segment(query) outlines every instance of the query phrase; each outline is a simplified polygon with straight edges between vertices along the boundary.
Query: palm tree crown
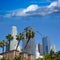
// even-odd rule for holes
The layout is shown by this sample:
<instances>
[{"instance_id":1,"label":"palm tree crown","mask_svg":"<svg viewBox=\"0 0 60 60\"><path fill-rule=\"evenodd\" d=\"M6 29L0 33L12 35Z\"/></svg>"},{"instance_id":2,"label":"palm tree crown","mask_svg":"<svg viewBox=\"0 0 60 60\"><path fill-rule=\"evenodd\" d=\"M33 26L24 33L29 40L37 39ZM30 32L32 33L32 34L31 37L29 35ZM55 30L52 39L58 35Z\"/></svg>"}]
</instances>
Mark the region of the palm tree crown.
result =
<instances>
[{"instance_id":1,"label":"palm tree crown","mask_svg":"<svg viewBox=\"0 0 60 60\"><path fill-rule=\"evenodd\" d=\"M34 38L35 34L35 33L32 28L26 31L26 37L28 40L24 48L26 48L27 45L31 38Z\"/></svg>"},{"instance_id":2,"label":"palm tree crown","mask_svg":"<svg viewBox=\"0 0 60 60\"><path fill-rule=\"evenodd\" d=\"M20 42L20 41L24 39L24 35L25 34L21 33L17 35L16 38L18 42L16 49L17 51L18 46Z\"/></svg>"},{"instance_id":3,"label":"palm tree crown","mask_svg":"<svg viewBox=\"0 0 60 60\"><path fill-rule=\"evenodd\" d=\"M6 42L3 40L1 41L0 42L0 47L6 46Z\"/></svg>"},{"instance_id":4,"label":"palm tree crown","mask_svg":"<svg viewBox=\"0 0 60 60\"><path fill-rule=\"evenodd\" d=\"M13 36L10 34L9 34L5 37L9 40L13 40Z\"/></svg>"},{"instance_id":5,"label":"palm tree crown","mask_svg":"<svg viewBox=\"0 0 60 60\"><path fill-rule=\"evenodd\" d=\"M2 48L3 58L4 60L4 46L6 46L6 42L3 40L1 41L0 42L0 47Z\"/></svg>"},{"instance_id":6,"label":"palm tree crown","mask_svg":"<svg viewBox=\"0 0 60 60\"><path fill-rule=\"evenodd\" d=\"M29 29L26 33L26 37L30 39L31 38L33 38L35 33L34 32L32 29Z\"/></svg>"},{"instance_id":7,"label":"palm tree crown","mask_svg":"<svg viewBox=\"0 0 60 60\"><path fill-rule=\"evenodd\" d=\"M6 37L9 42L8 48L9 46L8 50L9 52L10 48L10 41L13 40L13 36L10 34L9 33Z\"/></svg>"}]
</instances>

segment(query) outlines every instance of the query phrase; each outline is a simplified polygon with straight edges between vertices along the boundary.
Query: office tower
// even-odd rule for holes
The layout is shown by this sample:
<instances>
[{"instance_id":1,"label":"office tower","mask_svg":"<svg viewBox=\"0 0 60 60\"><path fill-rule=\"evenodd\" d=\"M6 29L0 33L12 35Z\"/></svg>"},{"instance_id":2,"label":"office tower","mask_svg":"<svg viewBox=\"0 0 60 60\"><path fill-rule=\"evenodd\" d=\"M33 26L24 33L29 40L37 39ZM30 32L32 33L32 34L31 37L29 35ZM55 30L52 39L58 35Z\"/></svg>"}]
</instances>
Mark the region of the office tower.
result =
<instances>
[{"instance_id":1,"label":"office tower","mask_svg":"<svg viewBox=\"0 0 60 60\"><path fill-rule=\"evenodd\" d=\"M23 47L22 45L23 50L22 48L23 52L25 52L29 54L33 54L35 59L36 55L35 57L36 53L35 55L36 50L36 46L35 39L33 38L30 39L26 47L27 48L24 48L28 40L26 37L26 31L33 28L29 27L27 27L25 30L24 37L25 35L23 42L22 40L23 44Z\"/></svg>"},{"instance_id":2,"label":"office tower","mask_svg":"<svg viewBox=\"0 0 60 60\"><path fill-rule=\"evenodd\" d=\"M38 44L38 50L41 56L43 56L43 45L42 44Z\"/></svg>"},{"instance_id":3,"label":"office tower","mask_svg":"<svg viewBox=\"0 0 60 60\"><path fill-rule=\"evenodd\" d=\"M50 53L50 41L48 37L46 36L45 35L42 39L43 49L43 55Z\"/></svg>"},{"instance_id":4,"label":"office tower","mask_svg":"<svg viewBox=\"0 0 60 60\"><path fill-rule=\"evenodd\" d=\"M36 44L36 59L40 57L40 54L38 48L38 44Z\"/></svg>"},{"instance_id":5,"label":"office tower","mask_svg":"<svg viewBox=\"0 0 60 60\"><path fill-rule=\"evenodd\" d=\"M16 41L17 30L16 26L12 26L12 34L11 34L13 37L13 39L10 44L10 50L16 50L16 48L18 43L17 39ZM17 50L20 51L21 51L20 48L20 47L19 45Z\"/></svg>"},{"instance_id":6,"label":"office tower","mask_svg":"<svg viewBox=\"0 0 60 60\"><path fill-rule=\"evenodd\" d=\"M50 50L54 51L55 53L56 51L55 45L51 45Z\"/></svg>"},{"instance_id":7,"label":"office tower","mask_svg":"<svg viewBox=\"0 0 60 60\"><path fill-rule=\"evenodd\" d=\"M40 54L40 44L38 44L38 50Z\"/></svg>"},{"instance_id":8,"label":"office tower","mask_svg":"<svg viewBox=\"0 0 60 60\"><path fill-rule=\"evenodd\" d=\"M59 8L60 6L60 0L57 0L57 4Z\"/></svg>"}]
</instances>

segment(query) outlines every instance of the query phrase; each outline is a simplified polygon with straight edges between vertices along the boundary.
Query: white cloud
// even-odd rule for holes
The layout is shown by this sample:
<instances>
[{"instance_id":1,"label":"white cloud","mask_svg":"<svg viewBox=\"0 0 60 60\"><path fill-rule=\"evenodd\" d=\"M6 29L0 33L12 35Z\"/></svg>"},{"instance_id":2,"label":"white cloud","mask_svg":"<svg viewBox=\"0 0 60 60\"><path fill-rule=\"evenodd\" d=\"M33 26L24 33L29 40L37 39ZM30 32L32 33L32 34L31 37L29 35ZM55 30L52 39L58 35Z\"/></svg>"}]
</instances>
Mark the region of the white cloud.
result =
<instances>
[{"instance_id":1,"label":"white cloud","mask_svg":"<svg viewBox=\"0 0 60 60\"><path fill-rule=\"evenodd\" d=\"M58 6L57 5L57 1L54 2L53 2L48 6L47 7L49 8Z\"/></svg>"},{"instance_id":2,"label":"white cloud","mask_svg":"<svg viewBox=\"0 0 60 60\"><path fill-rule=\"evenodd\" d=\"M25 9L21 10L23 11L18 11L16 14L16 16L25 16L30 14L25 14L28 12L35 11L39 8L38 5L31 5Z\"/></svg>"},{"instance_id":3,"label":"white cloud","mask_svg":"<svg viewBox=\"0 0 60 60\"><path fill-rule=\"evenodd\" d=\"M32 12L35 11L40 7L37 5L31 5L29 6L25 9L20 10L20 9L12 12L12 13L7 14L3 17L7 17L18 16L25 16L30 15L26 13L28 12Z\"/></svg>"},{"instance_id":4,"label":"white cloud","mask_svg":"<svg viewBox=\"0 0 60 60\"><path fill-rule=\"evenodd\" d=\"M35 11L39 8L38 5L30 5L30 6L23 10L23 12Z\"/></svg>"},{"instance_id":5,"label":"white cloud","mask_svg":"<svg viewBox=\"0 0 60 60\"><path fill-rule=\"evenodd\" d=\"M11 17L11 13L7 14L6 14L2 17L9 17L7 18Z\"/></svg>"},{"instance_id":6,"label":"white cloud","mask_svg":"<svg viewBox=\"0 0 60 60\"><path fill-rule=\"evenodd\" d=\"M4 15L4 17L9 17L20 16L18 17L23 16L33 16L38 15L43 16L56 12L58 12L58 9L54 8L60 6L60 0L57 1L53 2L48 6L44 7L39 6L34 4L29 6L26 8L21 10L21 9L16 10Z\"/></svg>"},{"instance_id":7,"label":"white cloud","mask_svg":"<svg viewBox=\"0 0 60 60\"><path fill-rule=\"evenodd\" d=\"M60 0L59 0L52 2L48 7L48 8L55 7L60 7Z\"/></svg>"}]
</instances>

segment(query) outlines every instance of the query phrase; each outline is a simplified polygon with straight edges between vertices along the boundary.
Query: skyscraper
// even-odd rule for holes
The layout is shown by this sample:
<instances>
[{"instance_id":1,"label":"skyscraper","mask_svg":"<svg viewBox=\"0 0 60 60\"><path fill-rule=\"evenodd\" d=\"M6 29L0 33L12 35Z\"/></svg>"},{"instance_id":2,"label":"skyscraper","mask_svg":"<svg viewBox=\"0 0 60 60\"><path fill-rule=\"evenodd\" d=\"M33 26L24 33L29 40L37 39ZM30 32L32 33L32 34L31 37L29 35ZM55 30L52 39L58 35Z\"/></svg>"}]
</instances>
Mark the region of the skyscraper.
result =
<instances>
[{"instance_id":1,"label":"skyscraper","mask_svg":"<svg viewBox=\"0 0 60 60\"><path fill-rule=\"evenodd\" d=\"M38 44L36 44L36 59L40 57L40 54L38 48Z\"/></svg>"},{"instance_id":2,"label":"skyscraper","mask_svg":"<svg viewBox=\"0 0 60 60\"><path fill-rule=\"evenodd\" d=\"M38 50L41 56L43 56L43 46L40 42L40 44L38 44Z\"/></svg>"},{"instance_id":3,"label":"skyscraper","mask_svg":"<svg viewBox=\"0 0 60 60\"><path fill-rule=\"evenodd\" d=\"M38 44L38 50L40 54L40 44Z\"/></svg>"},{"instance_id":4,"label":"skyscraper","mask_svg":"<svg viewBox=\"0 0 60 60\"><path fill-rule=\"evenodd\" d=\"M26 31L25 32L24 35L25 35L25 39L23 41L23 52L25 52L29 54L33 54L35 58L36 56L35 57L36 54L36 46L35 39L33 38L30 39L26 47L27 48L24 48L28 40L26 37ZM31 29L31 27L27 27L27 29L25 29L27 30Z\"/></svg>"},{"instance_id":5,"label":"skyscraper","mask_svg":"<svg viewBox=\"0 0 60 60\"><path fill-rule=\"evenodd\" d=\"M46 36L45 35L42 39L43 49L43 53L44 55L49 53L50 51L50 41L48 37Z\"/></svg>"},{"instance_id":6,"label":"skyscraper","mask_svg":"<svg viewBox=\"0 0 60 60\"><path fill-rule=\"evenodd\" d=\"M16 41L17 30L16 26L12 26L12 34L11 34L13 37L13 39L10 44L10 50L16 50L16 47L18 43L17 39ZM20 51L20 47L19 45L17 50Z\"/></svg>"},{"instance_id":7,"label":"skyscraper","mask_svg":"<svg viewBox=\"0 0 60 60\"><path fill-rule=\"evenodd\" d=\"M39 47L37 47L41 45L40 44L36 44L36 59L39 58L43 58L43 54L42 56L39 52ZM43 50L42 49L42 51L43 51Z\"/></svg>"}]
</instances>

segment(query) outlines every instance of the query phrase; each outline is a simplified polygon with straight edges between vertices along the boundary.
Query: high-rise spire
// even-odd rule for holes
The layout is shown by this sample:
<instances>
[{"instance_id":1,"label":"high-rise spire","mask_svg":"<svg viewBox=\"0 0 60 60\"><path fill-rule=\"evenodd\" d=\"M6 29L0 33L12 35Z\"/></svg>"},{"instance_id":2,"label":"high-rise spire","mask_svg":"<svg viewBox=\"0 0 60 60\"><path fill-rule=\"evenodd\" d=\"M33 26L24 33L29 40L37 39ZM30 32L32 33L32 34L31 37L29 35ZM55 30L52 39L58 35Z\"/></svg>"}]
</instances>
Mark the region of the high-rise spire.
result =
<instances>
[{"instance_id":1,"label":"high-rise spire","mask_svg":"<svg viewBox=\"0 0 60 60\"><path fill-rule=\"evenodd\" d=\"M40 54L38 50L38 44L36 44L36 59L40 57Z\"/></svg>"},{"instance_id":2,"label":"high-rise spire","mask_svg":"<svg viewBox=\"0 0 60 60\"><path fill-rule=\"evenodd\" d=\"M13 37L13 39L10 44L10 50L16 50L16 45L17 47L18 41L16 40L16 36L18 32L17 31L17 27L16 26L12 26L12 33L11 33ZM20 47L19 45L17 50L20 51Z\"/></svg>"},{"instance_id":3,"label":"high-rise spire","mask_svg":"<svg viewBox=\"0 0 60 60\"><path fill-rule=\"evenodd\" d=\"M16 39L17 31L17 30L16 26L12 26L12 35L14 38L15 39Z\"/></svg>"}]
</instances>

